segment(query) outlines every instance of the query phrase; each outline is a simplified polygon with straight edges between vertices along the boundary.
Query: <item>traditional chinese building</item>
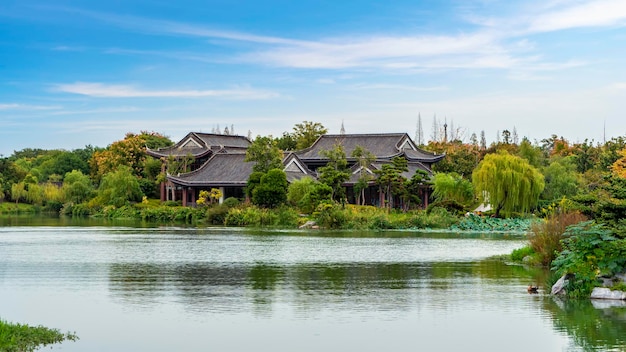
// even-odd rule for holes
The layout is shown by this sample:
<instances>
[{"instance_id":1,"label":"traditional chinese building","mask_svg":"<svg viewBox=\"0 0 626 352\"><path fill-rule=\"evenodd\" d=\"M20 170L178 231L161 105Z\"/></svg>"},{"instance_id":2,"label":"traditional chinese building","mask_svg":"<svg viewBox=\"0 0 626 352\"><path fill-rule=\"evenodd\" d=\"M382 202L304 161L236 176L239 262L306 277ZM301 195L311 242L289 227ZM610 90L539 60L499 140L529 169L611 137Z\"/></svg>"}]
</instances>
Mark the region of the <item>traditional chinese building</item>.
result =
<instances>
[{"instance_id":1,"label":"traditional chinese building","mask_svg":"<svg viewBox=\"0 0 626 352\"><path fill-rule=\"evenodd\" d=\"M164 171L167 163L180 165L186 163L184 172L173 173L168 169L167 181L161 185L161 200L181 200L183 205L194 205L201 190L220 189L224 199L229 197L244 198L244 191L254 163L245 161L245 152L251 141L241 136L198 133L191 132L172 147L155 150L148 150L148 154L161 159L164 163ZM383 204L381 195L376 184L376 170L380 170L384 164L390 163L394 157L401 157L407 160L408 171L401 174L409 180L419 169L432 176L432 165L445 157L419 149L406 133L384 133L379 134L356 134L322 135L310 148L286 154L283 164L289 182L306 176L316 178L318 168L327 164L329 160L323 156L322 151L330 151L340 144L343 148L352 174L349 180L343 184L347 190L348 201L354 203L356 198L353 191L354 186L359 180L360 175L364 172L371 174L365 196L365 204L376 205ZM357 158L351 156L357 145L373 155L372 161L366 165L360 165ZM428 204L431 189L425 185L420 191L420 197L424 206Z\"/></svg>"}]
</instances>

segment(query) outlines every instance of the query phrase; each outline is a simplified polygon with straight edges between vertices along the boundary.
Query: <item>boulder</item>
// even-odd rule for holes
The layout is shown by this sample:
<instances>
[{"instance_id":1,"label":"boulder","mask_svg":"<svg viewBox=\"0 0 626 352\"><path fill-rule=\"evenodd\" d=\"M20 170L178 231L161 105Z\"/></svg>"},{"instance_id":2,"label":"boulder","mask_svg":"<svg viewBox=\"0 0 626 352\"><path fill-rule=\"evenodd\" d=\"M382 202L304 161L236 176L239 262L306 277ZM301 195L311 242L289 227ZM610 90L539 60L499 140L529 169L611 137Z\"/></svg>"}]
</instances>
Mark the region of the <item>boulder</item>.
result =
<instances>
[{"instance_id":1,"label":"boulder","mask_svg":"<svg viewBox=\"0 0 626 352\"><path fill-rule=\"evenodd\" d=\"M306 223L300 226L299 225L299 229L319 229L319 227L315 221L307 221Z\"/></svg>"},{"instance_id":2,"label":"boulder","mask_svg":"<svg viewBox=\"0 0 626 352\"><path fill-rule=\"evenodd\" d=\"M564 275L552 286L551 293L553 295L563 295L566 293L565 288L566 284L567 286L569 276L568 275Z\"/></svg>"},{"instance_id":3,"label":"boulder","mask_svg":"<svg viewBox=\"0 0 626 352\"><path fill-rule=\"evenodd\" d=\"M598 287L594 288L591 294L591 299L597 299L620 300L626 300L626 292L620 291L616 291L618 290L613 291L608 288L604 287Z\"/></svg>"}]
</instances>

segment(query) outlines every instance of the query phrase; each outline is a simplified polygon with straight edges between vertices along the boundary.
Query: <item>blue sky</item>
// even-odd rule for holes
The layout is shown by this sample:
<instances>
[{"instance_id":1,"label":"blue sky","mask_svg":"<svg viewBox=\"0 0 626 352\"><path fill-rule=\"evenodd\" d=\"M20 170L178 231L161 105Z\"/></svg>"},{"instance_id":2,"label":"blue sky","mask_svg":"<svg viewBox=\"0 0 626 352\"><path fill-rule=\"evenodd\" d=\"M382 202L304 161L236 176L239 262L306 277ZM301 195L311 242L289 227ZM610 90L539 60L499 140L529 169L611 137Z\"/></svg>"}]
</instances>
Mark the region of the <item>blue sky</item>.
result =
<instances>
[{"instance_id":1,"label":"blue sky","mask_svg":"<svg viewBox=\"0 0 626 352\"><path fill-rule=\"evenodd\" d=\"M499 131L507 129L537 141L555 134L575 142L587 139L598 141L626 134L626 0L461 1L278 1L112 0L108 1L66 0L3 0L0 4L0 154L7 156L22 148L71 149L92 145L104 147L130 132L159 131L176 141L190 131L208 132L233 126L237 135L280 135L304 120L322 123L332 133L338 133L343 122L347 133L408 132L413 138L420 115L425 138L432 136L433 119L453 125L466 140L484 130L488 141L494 141Z\"/></svg>"}]
</instances>

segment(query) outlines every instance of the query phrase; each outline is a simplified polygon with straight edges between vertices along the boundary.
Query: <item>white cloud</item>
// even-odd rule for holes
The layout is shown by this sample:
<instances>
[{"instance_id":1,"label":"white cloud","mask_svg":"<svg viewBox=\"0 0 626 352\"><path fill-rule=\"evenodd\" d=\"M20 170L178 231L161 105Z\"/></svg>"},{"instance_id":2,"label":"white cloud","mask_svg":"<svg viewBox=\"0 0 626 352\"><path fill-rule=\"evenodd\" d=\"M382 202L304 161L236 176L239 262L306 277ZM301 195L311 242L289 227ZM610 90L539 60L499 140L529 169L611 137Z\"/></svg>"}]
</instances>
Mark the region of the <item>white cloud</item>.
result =
<instances>
[{"instance_id":1,"label":"white cloud","mask_svg":"<svg viewBox=\"0 0 626 352\"><path fill-rule=\"evenodd\" d=\"M129 85L111 85L99 83L81 82L67 84L59 84L53 87L55 91L83 95L100 98L192 98L209 97L239 99L267 99L279 97L279 93L248 88L241 88L221 90L148 90L138 89Z\"/></svg>"},{"instance_id":2,"label":"white cloud","mask_svg":"<svg viewBox=\"0 0 626 352\"><path fill-rule=\"evenodd\" d=\"M50 110L61 109L59 108L61 107L57 106L32 105L15 103L0 103L0 110Z\"/></svg>"},{"instance_id":3,"label":"white cloud","mask_svg":"<svg viewBox=\"0 0 626 352\"><path fill-rule=\"evenodd\" d=\"M569 7L562 7L555 11L540 14L530 21L528 29L532 32L541 32L554 31L573 28L611 26L621 26L626 25L626 2L623 0L598 0L579 3Z\"/></svg>"}]
</instances>

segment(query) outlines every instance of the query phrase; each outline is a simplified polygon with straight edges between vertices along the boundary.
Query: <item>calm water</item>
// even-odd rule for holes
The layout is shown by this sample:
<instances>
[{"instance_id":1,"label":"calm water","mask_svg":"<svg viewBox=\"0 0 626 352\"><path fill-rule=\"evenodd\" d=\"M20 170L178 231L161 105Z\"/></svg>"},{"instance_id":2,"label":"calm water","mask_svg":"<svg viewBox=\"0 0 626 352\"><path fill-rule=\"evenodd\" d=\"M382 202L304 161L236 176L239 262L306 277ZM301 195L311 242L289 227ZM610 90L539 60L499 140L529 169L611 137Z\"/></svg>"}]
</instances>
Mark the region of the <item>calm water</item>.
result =
<instances>
[{"instance_id":1,"label":"calm water","mask_svg":"<svg viewBox=\"0 0 626 352\"><path fill-rule=\"evenodd\" d=\"M0 318L7 320L75 331L81 340L53 346L53 351L522 351L626 350L626 308L598 308L587 302L559 302L544 294L528 295L525 286L543 280L543 274L488 258L524 245L523 237L495 235L424 234L409 232L366 233L264 232L215 228L151 228L80 226L0 226Z\"/></svg>"}]
</instances>

